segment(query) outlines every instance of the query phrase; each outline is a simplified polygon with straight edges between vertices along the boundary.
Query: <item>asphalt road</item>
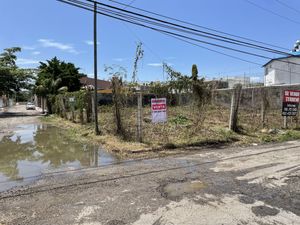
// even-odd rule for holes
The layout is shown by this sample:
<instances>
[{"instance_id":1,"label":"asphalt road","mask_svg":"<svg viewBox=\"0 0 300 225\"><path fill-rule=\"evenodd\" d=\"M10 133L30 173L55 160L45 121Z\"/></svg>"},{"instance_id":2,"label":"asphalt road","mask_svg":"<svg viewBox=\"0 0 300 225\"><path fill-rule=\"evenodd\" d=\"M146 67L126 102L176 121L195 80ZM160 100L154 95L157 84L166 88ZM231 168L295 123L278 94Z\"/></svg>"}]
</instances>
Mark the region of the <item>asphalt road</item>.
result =
<instances>
[{"instance_id":1,"label":"asphalt road","mask_svg":"<svg viewBox=\"0 0 300 225\"><path fill-rule=\"evenodd\" d=\"M24 224L47 225L115 225L119 224L150 225L193 224L214 225L221 224L225 225L252 224L264 225L283 224L300 224L300 140L286 143L245 148L215 149L202 150L196 153L178 156L174 156L158 159L130 161L108 166L64 173L49 174L29 187L0 194L0 224L11 225Z\"/></svg>"}]
</instances>

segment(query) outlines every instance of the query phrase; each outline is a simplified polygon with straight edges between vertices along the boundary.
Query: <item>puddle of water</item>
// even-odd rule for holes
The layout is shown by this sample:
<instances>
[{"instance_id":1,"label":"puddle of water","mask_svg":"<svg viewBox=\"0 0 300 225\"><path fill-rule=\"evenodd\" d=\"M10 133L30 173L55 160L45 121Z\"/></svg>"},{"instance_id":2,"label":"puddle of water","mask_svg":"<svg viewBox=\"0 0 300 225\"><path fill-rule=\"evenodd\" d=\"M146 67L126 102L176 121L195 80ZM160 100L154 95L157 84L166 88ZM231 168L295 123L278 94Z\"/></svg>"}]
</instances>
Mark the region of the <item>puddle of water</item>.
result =
<instances>
[{"instance_id":1,"label":"puddle of water","mask_svg":"<svg viewBox=\"0 0 300 225\"><path fill-rule=\"evenodd\" d=\"M8 136L4 136L0 142L0 191L4 191L16 186L26 184L36 179L41 175L46 173L50 173L54 171L61 171L100 166L110 164L118 160L115 156L107 152L98 146L90 145L72 141L65 136L62 130L56 127L43 124L31 124L27 125L18 126L12 135Z\"/></svg>"},{"instance_id":2,"label":"puddle of water","mask_svg":"<svg viewBox=\"0 0 300 225\"><path fill-rule=\"evenodd\" d=\"M205 183L201 182L202 181L194 180L196 181L179 182L175 183L171 183L165 186L163 189L164 194L169 198L174 198L182 196L183 194L194 193L206 187Z\"/></svg>"}]
</instances>

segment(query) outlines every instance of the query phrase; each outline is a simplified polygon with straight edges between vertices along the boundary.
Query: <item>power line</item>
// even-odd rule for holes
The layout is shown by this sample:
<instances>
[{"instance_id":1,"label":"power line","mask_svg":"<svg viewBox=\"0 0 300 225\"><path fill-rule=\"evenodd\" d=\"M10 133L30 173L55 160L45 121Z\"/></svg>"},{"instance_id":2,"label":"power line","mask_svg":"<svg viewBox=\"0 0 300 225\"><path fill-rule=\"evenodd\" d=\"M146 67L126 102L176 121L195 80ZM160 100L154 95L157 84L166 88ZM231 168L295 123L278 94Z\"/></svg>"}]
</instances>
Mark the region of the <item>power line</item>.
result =
<instances>
[{"instance_id":1,"label":"power line","mask_svg":"<svg viewBox=\"0 0 300 225\"><path fill-rule=\"evenodd\" d=\"M98 4L99 5L110 8L127 13L137 16L152 20L162 23L181 28L195 32L200 33L214 37L216 37L232 41L239 43L245 44L250 46L254 46L263 49L267 49L274 52L274 53L288 55L292 55L289 53L285 52L258 45L243 41L238 40L231 38L226 37L224 36L218 35L208 32L203 31L189 27L178 24L177 24L163 20L145 15L131 11L126 10L110 5L106 4L91 0L87 0L87 1Z\"/></svg>"},{"instance_id":2,"label":"power line","mask_svg":"<svg viewBox=\"0 0 300 225\"><path fill-rule=\"evenodd\" d=\"M196 27L204 29L218 33L241 39L269 46L284 50L290 51L290 49L275 45L252 39L244 37L237 35L232 34L214 29L199 25L189 22L183 20L177 19L173 17L167 16L147 10L132 6L129 5L124 3L119 2L115 0L107 0L118 4L130 8L154 15L159 16L163 18L172 20L178 22L182 23Z\"/></svg>"},{"instance_id":3,"label":"power line","mask_svg":"<svg viewBox=\"0 0 300 225\"><path fill-rule=\"evenodd\" d=\"M125 17L143 22L153 25L162 27L191 34L224 42L228 43L256 49L278 54L290 55L292 54L288 53L257 45L250 44L246 42L237 41L238 42L237 44L235 39L227 38L225 37L226 40L223 39L223 36L215 35L212 37L213 34L201 31L183 26L165 21L160 20L156 18L150 17L133 12L115 7L105 4L101 3L97 3L100 5L107 6L107 7L117 9L117 10L136 15L143 17L144 18L141 18L129 15L104 8L98 7L97 9L111 13L118 16ZM90 7L89 4L74 0L69 0L69 1L84 5ZM87 1L91 2L96 3L96 1L88 0ZM154 21L160 22L165 24L160 24ZM151 21L147 20L148 18L152 20L155 20ZM197 33L197 31L201 33L205 33L201 34ZM178 26L176 27L171 27L173 26ZM207 35L203 35L205 34L209 34ZM189 30L184 30L187 29Z\"/></svg>"},{"instance_id":4,"label":"power line","mask_svg":"<svg viewBox=\"0 0 300 225\"><path fill-rule=\"evenodd\" d=\"M161 27L162 27L173 30L190 34L198 36L223 42L231 44L245 47L250 48L256 49L262 51L279 54L289 55L291 54L275 50L263 49L261 47L251 46L247 45L249 44L238 43L229 40L225 40L221 38L216 37L212 37L208 35L200 34L192 31L186 30L179 28L173 27L168 25L162 24L141 18L129 15L111 10L100 7L98 7L99 10L107 12L124 18L125 17L128 19L133 19L133 20L145 23L156 26Z\"/></svg>"},{"instance_id":5,"label":"power line","mask_svg":"<svg viewBox=\"0 0 300 225\"><path fill-rule=\"evenodd\" d=\"M244 51L216 44L204 41L186 36L160 29L152 27L139 23L136 22L131 19L125 19L121 17L111 15L98 11L96 11L100 14L109 17L126 22L140 26L156 31L161 32L167 33L171 35L176 36L183 38L184 38L198 42L226 49L254 56L267 59L274 59L269 57L257 54ZM79 2L81 1L71 0L58 0L58 1L81 8L91 11L93 11L92 9L81 6L85 4L87 3L82 4L80 6L78 5L70 2ZM289 62L282 60L278 59L278 61L280 61L292 64L300 65L300 64Z\"/></svg>"},{"instance_id":6,"label":"power line","mask_svg":"<svg viewBox=\"0 0 300 225\"><path fill-rule=\"evenodd\" d=\"M269 12L269 13L281 18L294 23L299 25L300 23L299 21L294 20L290 18L280 14L269 9L261 6L249 0L243 0L245 1L252 5L265 11Z\"/></svg>"},{"instance_id":7,"label":"power line","mask_svg":"<svg viewBox=\"0 0 300 225\"><path fill-rule=\"evenodd\" d=\"M300 14L300 11L293 7L284 2L283 2L280 0L275 0L275 1L284 6L287 8L288 8Z\"/></svg>"},{"instance_id":8,"label":"power line","mask_svg":"<svg viewBox=\"0 0 300 225\"><path fill-rule=\"evenodd\" d=\"M269 57L258 54L245 51L221 45L205 41L190 37L176 33L160 29L156 28L143 24L136 22L131 19L125 19L117 16L109 15L109 14L97 11L100 14L109 17L126 22L140 26L156 31L161 32L182 38L188 39L194 41L209 45L217 47L226 49L227 50L235 51L241 53L249 55L266 59L271 59L273 58ZM75 4L69 3L71 2L75 2L75 0L57 0L61 2L62 2L76 6ZM86 8L85 9L92 11L94 10Z\"/></svg>"},{"instance_id":9,"label":"power line","mask_svg":"<svg viewBox=\"0 0 300 225\"><path fill-rule=\"evenodd\" d=\"M228 54L215 50L202 46L192 42L186 40L175 36L173 36L169 34L162 32L160 32L166 35L174 38L179 40L190 44L201 48L210 51L226 56L232 58L242 61L253 64L261 66L261 64L251 61L243 59L239 57L238 57Z\"/></svg>"},{"instance_id":10,"label":"power line","mask_svg":"<svg viewBox=\"0 0 300 225\"><path fill-rule=\"evenodd\" d=\"M136 0L132 0L122 9L126 9L126 8L131 6Z\"/></svg>"}]
</instances>

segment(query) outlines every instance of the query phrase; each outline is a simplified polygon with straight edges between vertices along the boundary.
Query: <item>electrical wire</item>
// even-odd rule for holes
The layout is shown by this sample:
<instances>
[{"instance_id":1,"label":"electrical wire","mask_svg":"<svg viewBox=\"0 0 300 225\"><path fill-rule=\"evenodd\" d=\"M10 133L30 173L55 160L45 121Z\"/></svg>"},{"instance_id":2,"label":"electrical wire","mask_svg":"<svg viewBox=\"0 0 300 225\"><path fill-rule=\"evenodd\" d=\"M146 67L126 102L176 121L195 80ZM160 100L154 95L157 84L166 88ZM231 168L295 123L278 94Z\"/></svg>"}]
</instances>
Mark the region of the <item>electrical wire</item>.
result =
<instances>
[{"instance_id":1,"label":"electrical wire","mask_svg":"<svg viewBox=\"0 0 300 225\"><path fill-rule=\"evenodd\" d=\"M173 36L169 34L162 32L161 33L163 34L174 38L187 43L201 48L206 50L220 54L228 57L236 59L242 61L253 64L261 66L261 64L251 61L243 59L242 58L230 55L216 50L214 50L210 48L205 47L192 42L186 40L175 36Z\"/></svg>"},{"instance_id":2,"label":"electrical wire","mask_svg":"<svg viewBox=\"0 0 300 225\"><path fill-rule=\"evenodd\" d=\"M262 51L266 51L272 53L279 54L283 54L288 56L291 54L287 53L284 53L272 50L266 49L262 49L259 47L246 45L246 44L237 43L233 41L227 40L222 39L217 37L212 37L207 35L201 34L191 31L186 30L179 28L173 27L168 25L162 24L144 19L137 17L121 13L111 10L106 9L101 7L98 7L98 9L105 12L110 13L114 15L120 16L124 18L131 19L141 22L156 26L165 28L181 32L206 38L216 40L221 42L225 42L231 44L245 47L250 48L256 49Z\"/></svg>"},{"instance_id":3,"label":"electrical wire","mask_svg":"<svg viewBox=\"0 0 300 225\"><path fill-rule=\"evenodd\" d=\"M267 49L277 53L278 54L291 55L290 53L277 50L262 46L238 40L215 34L203 31L189 27L178 24L177 24L163 20L145 15L131 11L126 10L113 6L95 1L91 0L86 0L89 2L95 3L102 6L110 8L127 13L132 14L136 16L142 17L147 19L154 20L154 21L166 24L177 27L200 33L208 35L215 37L223 38L224 39L234 41L238 43L241 43L246 44L250 46L253 46L261 48L266 50Z\"/></svg>"},{"instance_id":4,"label":"electrical wire","mask_svg":"<svg viewBox=\"0 0 300 225\"><path fill-rule=\"evenodd\" d=\"M237 38L245 40L256 43L262 44L268 46L273 47L284 50L290 51L290 49L283 47L267 43L244 37L237 35L232 34L214 29L203 26L193 23L178 19L177 19L173 17L167 16L147 10L132 6L129 5L124 3L119 2L115 0L108 0L108 1L130 8L143 12L151 14L157 16L167 19L182 23L196 27L211 31L222 34Z\"/></svg>"},{"instance_id":5,"label":"electrical wire","mask_svg":"<svg viewBox=\"0 0 300 225\"><path fill-rule=\"evenodd\" d=\"M273 59L273 58L245 51L232 48L216 44L204 41L186 36L172 32L167 31L165 30L159 29L152 27L139 23L136 22L131 19L125 19L121 17L117 16L110 15L106 13L101 12L97 10L97 13L109 17L126 22L140 26L153 30L161 32L163 32L183 38L184 38L198 42L217 47L223 48L228 50L235 51L241 53L267 59ZM56 0L58 1L75 6L94 12L95 11L91 8L87 8L81 5L81 6L73 3L75 2L79 2L81 1L71 0ZM286 61L278 59L278 61L280 61L292 64L300 65L300 64ZM89 7L92 7L92 5L89 5ZM92 2L94 1L86 0Z\"/></svg>"},{"instance_id":6,"label":"electrical wire","mask_svg":"<svg viewBox=\"0 0 300 225\"><path fill-rule=\"evenodd\" d=\"M269 12L269 13L281 18L294 23L299 25L300 23L299 21L294 20L290 18L275 12L271 10L261 6L249 0L243 0L250 4L267 12Z\"/></svg>"},{"instance_id":7,"label":"electrical wire","mask_svg":"<svg viewBox=\"0 0 300 225\"><path fill-rule=\"evenodd\" d=\"M290 8L289 9L294 11L295 12L299 13L300 15L300 11L291 6L284 2L280 0L275 0L276 2L286 7L286 8Z\"/></svg>"}]
</instances>

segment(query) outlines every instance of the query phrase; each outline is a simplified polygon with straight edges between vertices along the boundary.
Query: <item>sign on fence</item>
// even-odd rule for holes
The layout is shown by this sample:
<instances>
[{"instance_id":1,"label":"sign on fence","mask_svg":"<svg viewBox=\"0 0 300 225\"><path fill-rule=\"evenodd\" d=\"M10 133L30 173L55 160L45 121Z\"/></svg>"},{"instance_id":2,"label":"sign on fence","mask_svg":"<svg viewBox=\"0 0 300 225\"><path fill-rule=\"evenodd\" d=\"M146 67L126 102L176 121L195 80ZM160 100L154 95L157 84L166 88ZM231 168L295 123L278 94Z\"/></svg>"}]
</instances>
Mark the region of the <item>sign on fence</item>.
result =
<instances>
[{"instance_id":1,"label":"sign on fence","mask_svg":"<svg viewBox=\"0 0 300 225\"><path fill-rule=\"evenodd\" d=\"M167 122L167 105L166 98L152 98L151 101L151 105L152 119L152 123L160 123Z\"/></svg>"},{"instance_id":2,"label":"sign on fence","mask_svg":"<svg viewBox=\"0 0 300 225\"><path fill-rule=\"evenodd\" d=\"M69 97L69 101L70 103L74 103L75 101L75 97Z\"/></svg>"},{"instance_id":3,"label":"sign on fence","mask_svg":"<svg viewBox=\"0 0 300 225\"><path fill-rule=\"evenodd\" d=\"M298 111L298 108L300 100L300 91L291 90L288 90L284 91L282 109L282 116L296 116Z\"/></svg>"}]
</instances>

